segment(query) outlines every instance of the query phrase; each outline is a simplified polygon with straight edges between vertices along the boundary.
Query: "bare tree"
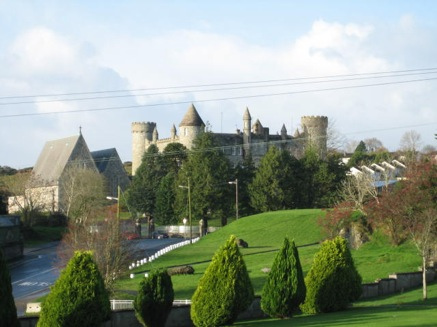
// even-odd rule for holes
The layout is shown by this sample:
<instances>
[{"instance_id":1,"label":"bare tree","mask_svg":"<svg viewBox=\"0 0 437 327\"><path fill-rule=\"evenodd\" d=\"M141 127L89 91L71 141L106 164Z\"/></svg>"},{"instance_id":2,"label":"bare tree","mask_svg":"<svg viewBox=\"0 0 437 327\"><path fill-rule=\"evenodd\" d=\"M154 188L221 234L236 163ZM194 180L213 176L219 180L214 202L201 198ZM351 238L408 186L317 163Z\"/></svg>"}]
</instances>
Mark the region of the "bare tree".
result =
<instances>
[{"instance_id":1,"label":"bare tree","mask_svg":"<svg viewBox=\"0 0 437 327\"><path fill-rule=\"evenodd\" d=\"M416 161L416 158L420 147L422 142L421 141L421 135L417 132L413 130L412 130L405 132L401 138L400 145L400 149L405 152L409 161Z\"/></svg>"},{"instance_id":2,"label":"bare tree","mask_svg":"<svg viewBox=\"0 0 437 327\"><path fill-rule=\"evenodd\" d=\"M362 172L352 176L348 176L341 185L340 190L340 197L343 203L344 202L352 204L354 210L358 210L364 214L366 214L365 209L365 204L367 200L374 198L377 202L378 196L377 190L374 184L374 177L370 174Z\"/></svg>"},{"instance_id":3,"label":"bare tree","mask_svg":"<svg viewBox=\"0 0 437 327\"><path fill-rule=\"evenodd\" d=\"M68 218L76 222L85 222L92 213L94 211L98 210L104 205L105 197L105 182L104 177L94 170L88 168L84 168L76 164L72 164L64 172L60 180L60 209Z\"/></svg>"},{"instance_id":4,"label":"bare tree","mask_svg":"<svg viewBox=\"0 0 437 327\"><path fill-rule=\"evenodd\" d=\"M345 143L345 147L344 149L346 153L353 153L359 144L361 142L354 140L349 140Z\"/></svg>"},{"instance_id":5,"label":"bare tree","mask_svg":"<svg viewBox=\"0 0 437 327\"><path fill-rule=\"evenodd\" d=\"M65 264L77 250L89 250L93 252L94 259L104 279L106 288L112 292L115 280L121 276L127 269L129 262L131 262L132 254L130 243L124 240L120 221L116 216L114 207L107 207L99 212L95 212L84 221L77 223L72 220L69 221L68 232L63 236L61 249L59 253L61 260L61 265ZM100 217L104 217L103 221Z\"/></svg>"},{"instance_id":6,"label":"bare tree","mask_svg":"<svg viewBox=\"0 0 437 327\"><path fill-rule=\"evenodd\" d=\"M338 131L335 127L335 121L331 119L330 118L327 133L327 146L328 152L337 152L345 148L346 140L345 136Z\"/></svg>"},{"instance_id":7,"label":"bare tree","mask_svg":"<svg viewBox=\"0 0 437 327\"><path fill-rule=\"evenodd\" d=\"M378 139L374 137L373 138L369 138L364 140L365 145L368 152L376 152L385 149L382 142Z\"/></svg>"},{"instance_id":8,"label":"bare tree","mask_svg":"<svg viewBox=\"0 0 437 327\"><path fill-rule=\"evenodd\" d=\"M9 178L5 179L4 187L10 195L8 199L8 207L9 213L20 213L24 227L32 227L35 219L39 214L40 212L45 210L47 206L47 202L39 179L28 172L20 172L12 176L8 176Z\"/></svg>"}]
</instances>

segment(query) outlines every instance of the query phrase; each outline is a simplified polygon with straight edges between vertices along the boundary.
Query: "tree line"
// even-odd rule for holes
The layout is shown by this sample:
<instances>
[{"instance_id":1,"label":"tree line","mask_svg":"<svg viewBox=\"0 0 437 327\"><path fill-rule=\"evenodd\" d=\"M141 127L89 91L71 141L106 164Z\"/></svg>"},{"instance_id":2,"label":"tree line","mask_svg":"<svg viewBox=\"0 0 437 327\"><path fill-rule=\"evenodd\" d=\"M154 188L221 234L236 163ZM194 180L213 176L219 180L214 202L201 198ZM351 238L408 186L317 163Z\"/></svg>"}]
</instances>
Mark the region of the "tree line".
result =
<instances>
[{"instance_id":1,"label":"tree line","mask_svg":"<svg viewBox=\"0 0 437 327\"><path fill-rule=\"evenodd\" d=\"M212 132L204 132L196 139L192 150L187 150L182 144L176 143L170 144L160 153L156 145L150 145L143 157L142 162L136 172L127 194L127 203L130 209L141 215L151 215L158 224L175 224L183 217L188 216L188 180L190 184L191 207L193 219L212 218L220 219L225 226L228 218L234 215L236 189L228 183L238 179L239 212L242 216L256 213L283 209L328 207L335 203L337 187L345 177L346 167L340 164L339 155L331 154L325 159L321 159L314 148L307 147L303 157L298 160L285 150L272 145L256 167L250 155L246 155L243 161L233 166L221 150Z\"/></svg>"}]
</instances>

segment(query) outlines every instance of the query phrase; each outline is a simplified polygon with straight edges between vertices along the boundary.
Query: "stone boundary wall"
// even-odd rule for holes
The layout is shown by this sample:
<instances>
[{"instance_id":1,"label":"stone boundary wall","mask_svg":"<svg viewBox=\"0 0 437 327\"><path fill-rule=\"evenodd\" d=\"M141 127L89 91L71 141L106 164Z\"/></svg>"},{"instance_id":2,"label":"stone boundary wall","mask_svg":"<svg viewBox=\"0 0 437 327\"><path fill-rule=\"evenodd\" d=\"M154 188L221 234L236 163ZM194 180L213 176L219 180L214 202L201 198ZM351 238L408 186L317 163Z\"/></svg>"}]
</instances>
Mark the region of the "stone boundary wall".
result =
<instances>
[{"instance_id":1,"label":"stone boundary wall","mask_svg":"<svg viewBox=\"0 0 437 327\"><path fill-rule=\"evenodd\" d=\"M379 279L372 283L367 283L362 285L363 292L361 298L364 299L393 294L397 292L402 292L409 289L416 288L422 285L422 271L417 272L401 273L390 274L388 278ZM429 269L426 274L426 279L428 283L434 281L436 277L436 271L433 269Z\"/></svg>"},{"instance_id":2,"label":"stone boundary wall","mask_svg":"<svg viewBox=\"0 0 437 327\"><path fill-rule=\"evenodd\" d=\"M372 283L362 284L363 292L361 299L364 299L388 295L418 287L422 285L422 272L416 272L390 274L389 278L379 279ZM112 312L111 320L104 323L101 327L141 327L141 325L137 320L133 310L121 310ZM167 321L166 327L189 327L193 326L190 317L190 305L174 305ZM261 309L260 302L261 297L256 297L250 307L238 316L237 320L255 319L267 317ZM37 325L38 317L20 317L20 323L21 327L34 327ZM427 282L431 282L435 280L436 274L436 270L427 270Z\"/></svg>"}]
</instances>

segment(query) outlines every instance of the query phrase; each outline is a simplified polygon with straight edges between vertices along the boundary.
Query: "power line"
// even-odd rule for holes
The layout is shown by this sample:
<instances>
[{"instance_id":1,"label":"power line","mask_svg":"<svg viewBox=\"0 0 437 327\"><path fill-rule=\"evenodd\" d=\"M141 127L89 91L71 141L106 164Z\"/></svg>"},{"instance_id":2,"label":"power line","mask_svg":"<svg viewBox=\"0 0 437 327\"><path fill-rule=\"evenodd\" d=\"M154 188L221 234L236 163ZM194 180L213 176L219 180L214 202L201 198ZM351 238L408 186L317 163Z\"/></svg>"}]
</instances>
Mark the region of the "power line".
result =
<instances>
[{"instance_id":1,"label":"power line","mask_svg":"<svg viewBox=\"0 0 437 327\"><path fill-rule=\"evenodd\" d=\"M352 77L346 78L326 79L331 77L302 78L271 81L275 83L273 84L251 85L204 89L192 90L188 89L180 91L173 91L149 93L114 95L76 98L68 98L40 100L33 100L9 102L0 102L0 106L26 104L64 102L94 100L148 96L172 95L188 93L197 93L221 91L262 88L287 86L319 84L326 83L343 82L356 81L370 79L395 78L414 75L419 75L436 74L437 71L423 71L415 73L411 72L403 73L401 74L397 72L394 74L387 75L387 73L371 73L371 76L361 76L365 74L359 74L343 75ZM12 97L13 98L24 98L49 97L63 96L61 95L41 95L39 96L32 96ZM230 85L234 84L243 85L241 84L267 83L268 82L256 81L254 82L247 82L224 84L216 84L219 85ZM145 91L149 91L154 89L138 89L129 91L130 92ZM317 79L319 80L307 81L295 81L298 80L302 80ZM116 92L123 92L121 91L106 91L111 93ZM0 97L0 100L11 97ZM363 77L353 77L358 75ZM90 94L94 94L94 92L88 92ZM82 94L77 92L77 95ZM282 82L290 81L286 83Z\"/></svg>"},{"instance_id":2,"label":"power line","mask_svg":"<svg viewBox=\"0 0 437 327\"><path fill-rule=\"evenodd\" d=\"M432 68L413 69L403 70L397 70L365 73L345 74L328 75L308 77L302 77L283 79L276 79L253 81L247 81L231 82L219 83L203 84L179 86L156 87L152 88L126 89L83 92L57 93L28 95L12 96L6 96L0 97L0 100L5 99L33 98L38 97L55 97L60 96L83 95L99 94L110 93L133 92L157 90L179 89L184 88L212 87L229 85L252 84L265 83L278 82L293 81L317 79L321 79L345 77L357 76L376 75L418 72L437 70L437 66Z\"/></svg>"},{"instance_id":3,"label":"power line","mask_svg":"<svg viewBox=\"0 0 437 327\"><path fill-rule=\"evenodd\" d=\"M198 100L195 101L191 100L160 103L145 104L141 105L121 106L96 108L67 110L63 111L52 111L35 113L24 113L0 115L0 118L5 118L49 115L56 114L75 113L99 111L106 111L128 109L142 108L164 106L178 105L194 103L201 103L243 99L267 97L291 95L300 94L320 92L343 90L379 86L383 86L401 84L420 82L437 80L436 76L431 78L416 79L410 80L396 81L368 84L344 86L317 89L283 92L262 94L237 96Z\"/></svg>"}]
</instances>

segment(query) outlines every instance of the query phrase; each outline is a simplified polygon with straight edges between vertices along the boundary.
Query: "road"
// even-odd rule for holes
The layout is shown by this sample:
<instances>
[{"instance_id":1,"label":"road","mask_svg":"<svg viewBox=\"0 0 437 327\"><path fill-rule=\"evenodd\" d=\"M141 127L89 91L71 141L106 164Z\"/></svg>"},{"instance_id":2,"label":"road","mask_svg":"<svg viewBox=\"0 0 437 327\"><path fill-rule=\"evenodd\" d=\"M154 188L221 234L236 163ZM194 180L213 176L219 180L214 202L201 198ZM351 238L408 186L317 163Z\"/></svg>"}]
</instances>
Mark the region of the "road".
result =
<instances>
[{"instance_id":1,"label":"road","mask_svg":"<svg viewBox=\"0 0 437 327\"><path fill-rule=\"evenodd\" d=\"M31 302L48 293L51 285L58 279L60 267L57 264L58 257L57 254L57 248L60 242L50 242L38 248L30 249L25 249L23 258L13 262L8 265L9 267L13 289L13 294L17 308L17 312L20 317L25 313L27 303ZM169 245L183 241L184 239L170 238L168 239L143 239L130 241L134 251L135 260L150 256Z\"/></svg>"}]
</instances>

